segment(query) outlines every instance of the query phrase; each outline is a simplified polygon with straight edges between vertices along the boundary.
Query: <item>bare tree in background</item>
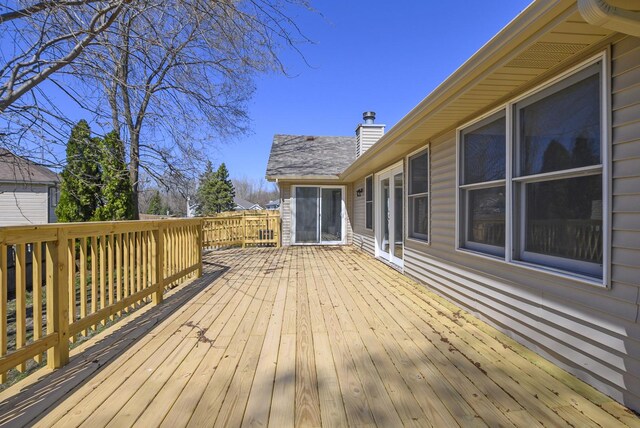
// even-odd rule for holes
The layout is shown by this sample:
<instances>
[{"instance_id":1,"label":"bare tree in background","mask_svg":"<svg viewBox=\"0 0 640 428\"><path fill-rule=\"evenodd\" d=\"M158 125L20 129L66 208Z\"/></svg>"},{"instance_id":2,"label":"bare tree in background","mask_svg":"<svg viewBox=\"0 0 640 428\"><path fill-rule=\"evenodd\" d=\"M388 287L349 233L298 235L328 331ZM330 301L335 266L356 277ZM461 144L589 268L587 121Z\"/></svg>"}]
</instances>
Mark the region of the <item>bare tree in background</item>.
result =
<instances>
[{"instance_id":1,"label":"bare tree in background","mask_svg":"<svg viewBox=\"0 0 640 428\"><path fill-rule=\"evenodd\" d=\"M66 141L72 122L52 97L51 90L73 100L99 121L105 132L114 128L128 145L129 169L136 199L141 168L158 182L175 172L188 177L196 177L204 161L208 144L216 144L246 131L248 127L247 103L254 91L253 79L258 72L274 71L285 72L279 56L283 47L296 49L298 42L308 41L285 11L291 11L292 6L310 10L306 0L109 0L54 0L47 2L14 1L0 5L0 29L12 39L9 43L3 40L0 62L0 113L0 144L34 157L42 150L49 158L55 154L50 145Z\"/></svg>"},{"instance_id":2,"label":"bare tree in background","mask_svg":"<svg viewBox=\"0 0 640 428\"><path fill-rule=\"evenodd\" d=\"M279 192L275 183L269 183L264 178L256 179L252 179L245 176L238 178L233 178L232 180L236 194L236 196L251 202L256 203L264 207L269 202L279 198Z\"/></svg>"},{"instance_id":3,"label":"bare tree in background","mask_svg":"<svg viewBox=\"0 0 640 428\"><path fill-rule=\"evenodd\" d=\"M39 85L83 55L101 33L107 30L127 7L131 0L98 1L94 0L54 0L50 1L8 1L0 5L0 33L3 39L0 45L0 112L2 116L0 135L0 144L15 150L24 149L30 130L38 138L61 138L60 134L54 135L61 121L70 128L71 124L57 105L48 95L39 90Z\"/></svg>"},{"instance_id":4,"label":"bare tree in background","mask_svg":"<svg viewBox=\"0 0 640 428\"><path fill-rule=\"evenodd\" d=\"M196 177L207 158L205 143L209 144L217 138L223 140L246 131L248 126L247 103L254 91L253 78L256 72L285 71L278 54L282 44L293 48L303 37L293 21L282 12L284 4L294 3L305 6L304 0L284 1L274 0L216 1L204 0L146 0L124 11L114 25L98 37L101 48L97 56L78 61L73 66L74 74L83 78L88 88L99 88L102 101L95 108L129 142L129 172L136 196L141 169L158 181L177 173L189 177Z\"/></svg>"}]
</instances>

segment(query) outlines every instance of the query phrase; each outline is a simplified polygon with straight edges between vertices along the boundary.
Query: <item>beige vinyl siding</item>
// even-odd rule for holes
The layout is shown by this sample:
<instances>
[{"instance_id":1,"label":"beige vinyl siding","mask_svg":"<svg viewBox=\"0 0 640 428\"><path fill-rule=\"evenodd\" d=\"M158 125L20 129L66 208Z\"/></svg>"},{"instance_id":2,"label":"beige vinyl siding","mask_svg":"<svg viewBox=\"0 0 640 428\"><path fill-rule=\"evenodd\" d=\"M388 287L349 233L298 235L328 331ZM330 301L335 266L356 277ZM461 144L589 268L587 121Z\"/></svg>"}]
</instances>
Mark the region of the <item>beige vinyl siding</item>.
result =
<instances>
[{"instance_id":1,"label":"beige vinyl siding","mask_svg":"<svg viewBox=\"0 0 640 428\"><path fill-rule=\"evenodd\" d=\"M2 183L0 186L0 226L20 225L31 224L40 224L47 223L49 219L48 194L48 186L43 184L10 184Z\"/></svg>"},{"instance_id":2,"label":"beige vinyl siding","mask_svg":"<svg viewBox=\"0 0 640 428\"><path fill-rule=\"evenodd\" d=\"M356 157L359 157L378 141L384 134L384 127L379 125L368 126L366 125L361 125L357 134L356 139Z\"/></svg>"},{"instance_id":3,"label":"beige vinyl siding","mask_svg":"<svg viewBox=\"0 0 640 428\"><path fill-rule=\"evenodd\" d=\"M431 212L432 218L431 245L406 241L404 273L423 281L429 286L496 326L517 340L604 392L635 409L640 409L640 325L638 320L640 296L640 97L636 96L640 87L640 39L626 38L612 48L612 192L612 273L610 289L601 288L512 264L455 250L456 182L455 131L431 142Z\"/></svg>"},{"instance_id":4,"label":"beige vinyl siding","mask_svg":"<svg viewBox=\"0 0 640 428\"><path fill-rule=\"evenodd\" d=\"M353 243L353 225L351 220L353 211L354 210L355 192L353 185L346 185L345 188L343 197L345 201L346 208L346 212L343 219L346 223L346 244L349 245Z\"/></svg>"},{"instance_id":5,"label":"beige vinyl siding","mask_svg":"<svg viewBox=\"0 0 640 428\"><path fill-rule=\"evenodd\" d=\"M613 250L612 265L612 280L618 284L626 284L637 287L640 282L640 38L628 37L612 47L612 170L613 182L612 191L613 195L612 206L612 246Z\"/></svg>"},{"instance_id":6,"label":"beige vinyl siding","mask_svg":"<svg viewBox=\"0 0 640 428\"><path fill-rule=\"evenodd\" d=\"M280 193L280 207L282 234L282 240L281 242L283 246L287 246L291 245L291 185L287 183L279 183Z\"/></svg>"},{"instance_id":7,"label":"beige vinyl siding","mask_svg":"<svg viewBox=\"0 0 640 428\"><path fill-rule=\"evenodd\" d=\"M365 191L365 178L363 177L355 182L352 187L352 191L350 194L353 200L352 223L353 221L353 244L371 255L375 255L373 231L366 228L366 217L365 208L366 204ZM358 189L363 189L362 196L358 197L356 193Z\"/></svg>"}]
</instances>

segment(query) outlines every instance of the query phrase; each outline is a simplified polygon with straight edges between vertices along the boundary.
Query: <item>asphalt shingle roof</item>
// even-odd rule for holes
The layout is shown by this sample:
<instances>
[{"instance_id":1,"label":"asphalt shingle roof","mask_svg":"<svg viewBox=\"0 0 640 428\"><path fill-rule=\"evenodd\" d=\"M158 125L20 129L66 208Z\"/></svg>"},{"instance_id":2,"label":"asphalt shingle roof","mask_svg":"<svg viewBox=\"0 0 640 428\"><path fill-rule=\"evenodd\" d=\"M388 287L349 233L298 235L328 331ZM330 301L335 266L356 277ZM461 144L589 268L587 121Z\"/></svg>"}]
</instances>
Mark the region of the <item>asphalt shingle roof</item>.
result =
<instances>
[{"instance_id":1,"label":"asphalt shingle roof","mask_svg":"<svg viewBox=\"0 0 640 428\"><path fill-rule=\"evenodd\" d=\"M266 177L307 176L326 176L337 175L344 171L355 159L356 138L340 136L322 136L288 135L276 134L274 137L266 173Z\"/></svg>"},{"instance_id":2,"label":"asphalt shingle roof","mask_svg":"<svg viewBox=\"0 0 640 428\"><path fill-rule=\"evenodd\" d=\"M29 160L16 155L6 149L0 148L0 182L25 183L58 183L59 179L56 173L45 167L37 164Z\"/></svg>"}]
</instances>

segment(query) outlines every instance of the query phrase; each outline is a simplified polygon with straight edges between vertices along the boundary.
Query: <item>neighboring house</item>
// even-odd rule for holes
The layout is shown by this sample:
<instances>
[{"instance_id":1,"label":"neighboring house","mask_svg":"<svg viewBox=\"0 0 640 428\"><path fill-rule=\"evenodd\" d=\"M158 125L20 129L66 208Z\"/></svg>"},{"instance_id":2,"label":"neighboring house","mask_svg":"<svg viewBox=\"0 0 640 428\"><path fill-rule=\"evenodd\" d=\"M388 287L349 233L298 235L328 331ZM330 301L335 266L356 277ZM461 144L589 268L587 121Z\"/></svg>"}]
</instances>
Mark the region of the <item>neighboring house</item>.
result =
<instances>
[{"instance_id":1,"label":"neighboring house","mask_svg":"<svg viewBox=\"0 0 640 428\"><path fill-rule=\"evenodd\" d=\"M258 204L250 202L238 197L234 197L234 202L235 206L234 210L238 211L249 210L262 210L263 208Z\"/></svg>"},{"instance_id":2,"label":"neighboring house","mask_svg":"<svg viewBox=\"0 0 640 428\"><path fill-rule=\"evenodd\" d=\"M58 201L58 187L59 179L57 174L47 168L0 148L0 226L52 223L56 221L55 208Z\"/></svg>"},{"instance_id":3,"label":"neighboring house","mask_svg":"<svg viewBox=\"0 0 640 428\"><path fill-rule=\"evenodd\" d=\"M369 112L353 138L275 135L266 178L279 184L284 244L353 244L425 284L583 380L635 410L640 411L640 25L638 12L605 7L604 0L563 1L535 1L384 135ZM639 8L638 2L616 1L616 5Z\"/></svg>"},{"instance_id":4,"label":"neighboring house","mask_svg":"<svg viewBox=\"0 0 640 428\"><path fill-rule=\"evenodd\" d=\"M278 210L280 206L280 201L278 200L271 200L265 205L265 209L270 210Z\"/></svg>"}]
</instances>

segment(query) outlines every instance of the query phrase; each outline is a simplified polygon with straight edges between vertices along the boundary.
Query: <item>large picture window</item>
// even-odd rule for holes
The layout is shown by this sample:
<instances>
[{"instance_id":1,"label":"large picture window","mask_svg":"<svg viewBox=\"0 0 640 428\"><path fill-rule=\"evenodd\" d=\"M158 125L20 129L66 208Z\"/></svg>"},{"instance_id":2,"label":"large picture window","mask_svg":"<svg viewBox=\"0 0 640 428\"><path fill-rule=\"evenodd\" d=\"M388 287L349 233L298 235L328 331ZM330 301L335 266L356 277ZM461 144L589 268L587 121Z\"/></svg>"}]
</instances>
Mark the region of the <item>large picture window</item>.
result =
<instances>
[{"instance_id":1,"label":"large picture window","mask_svg":"<svg viewBox=\"0 0 640 428\"><path fill-rule=\"evenodd\" d=\"M459 164L458 168L459 196L458 247L504 257L508 262L513 260L599 279L604 278L605 251L606 207L603 203L606 179L603 160L606 156L603 89L603 59L582 68L565 78L507 106L503 111L462 129L459 134ZM511 113L509 122L504 111Z\"/></svg>"},{"instance_id":2,"label":"large picture window","mask_svg":"<svg viewBox=\"0 0 640 428\"><path fill-rule=\"evenodd\" d=\"M365 228L372 230L373 228L373 176L368 176L365 180Z\"/></svg>"},{"instance_id":3,"label":"large picture window","mask_svg":"<svg viewBox=\"0 0 640 428\"><path fill-rule=\"evenodd\" d=\"M602 277L603 249L602 187L603 177L601 156L602 137L601 63L599 62L514 105L516 167L514 173L518 251L516 255L519 259L598 277Z\"/></svg>"},{"instance_id":4,"label":"large picture window","mask_svg":"<svg viewBox=\"0 0 640 428\"><path fill-rule=\"evenodd\" d=\"M408 191L407 195L408 203L408 237L424 241L428 240L429 208L429 170L428 149L409 157L408 164Z\"/></svg>"}]
</instances>

